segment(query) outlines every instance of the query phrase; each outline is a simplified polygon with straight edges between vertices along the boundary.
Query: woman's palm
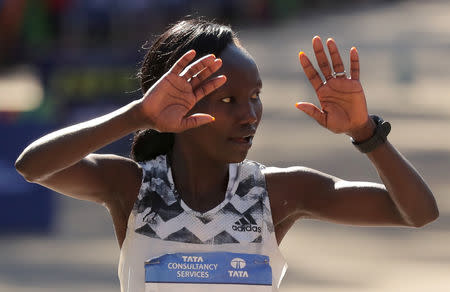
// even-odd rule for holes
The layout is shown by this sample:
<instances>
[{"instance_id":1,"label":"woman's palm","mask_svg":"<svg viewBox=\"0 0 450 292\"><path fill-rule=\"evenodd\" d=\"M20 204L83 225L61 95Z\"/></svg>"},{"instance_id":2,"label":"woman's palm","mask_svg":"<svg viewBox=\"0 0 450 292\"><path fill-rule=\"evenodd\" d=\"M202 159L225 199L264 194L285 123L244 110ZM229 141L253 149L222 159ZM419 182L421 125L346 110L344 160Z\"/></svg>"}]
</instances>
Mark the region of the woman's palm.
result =
<instances>
[{"instance_id":1,"label":"woman's palm","mask_svg":"<svg viewBox=\"0 0 450 292\"><path fill-rule=\"evenodd\" d=\"M317 94L322 110L325 114L326 122L323 126L336 133L340 133L345 132L352 128L356 127L364 122L365 114L365 97L360 81L343 78L331 78L322 87L317 90Z\"/></svg>"},{"instance_id":2,"label":"woman's palm","mask_svg":"<svg viewBox=\"0 0 450 292\"><path fill-rule=\"evenodd\" d=\"M310 103L302 102L297 103L297 107L313 118L320 124L331 131L338 133L348 133L355 129L362 126L368 119L368 115L365 97L359 78L359 60L356 48L352 48L350 53L351 63L351 77L347 78L337 47L333 39L328 39L327 44L335 73L332 73L330 65L323 49L322 42L318 36L313 39L313 45L317 61L322 73L326 80L324 82L305 54L301 52L299 56L301 64L307 76L315 90L321 107L320 109L316 106Z\"/></svg>"},{"instance_id":3,"label":"woman's palm","mask_svg":"<svg viewBox=\"0 0 450 292\"><path fill-rule=\"evenodd\" d=\"M179 132L208 123L214 120L214 117L205 113L200 113L188 116L189 112L199 100L224 84L226 80L225 76L220 76L207 80L210 76L220 68L222 63L220 59L216 59L214 55L208 55L187 66L191 62L195 55L195 51L189 51L175 63L173 67L164 75L147 91L142 100L142 109L145 115L150 121L151 127L161 132Z\"/></svg>"},{"instance_id":4,"label":"woman's palm","mask_svg":"<svg viewBox=\"0 0 450 292\"><path fill-rule=\"evenodd\" d=\"M183 119L194 105L195 105L196 99L191 85L181 77L173 73L171 73L163 77L158 85L152 93L154 95L150 101L149 99L149 108L153 109L153 113L155 124L159 130L168 130L163 128L170 126L176 127L181 125ZM163 127L165 123L167 126Z\"/></svg>"}]
</instances>

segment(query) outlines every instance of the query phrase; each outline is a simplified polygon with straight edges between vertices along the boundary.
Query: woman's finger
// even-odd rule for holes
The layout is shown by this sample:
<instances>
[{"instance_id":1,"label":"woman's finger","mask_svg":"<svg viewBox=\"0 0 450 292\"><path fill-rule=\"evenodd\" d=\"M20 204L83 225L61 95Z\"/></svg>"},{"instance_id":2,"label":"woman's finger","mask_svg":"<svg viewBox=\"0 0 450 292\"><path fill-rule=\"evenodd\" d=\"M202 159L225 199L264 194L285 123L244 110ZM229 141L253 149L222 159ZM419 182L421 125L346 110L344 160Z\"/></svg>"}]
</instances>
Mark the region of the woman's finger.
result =
<instances>
[{"instance_id":1,"label":"woman's finger","mask_svg":"<svg viewBox=\"0 0 450 292\"><path fill-rule=\"evenodd\" d=\"M193 63L184 69L182 73L179 75L181 76L187 81L189 81L192 77L196 75L201 71L207 69L214 63L215 58L216 57L212 54L204 56L203 57L197 60Z\"/></svg>"},{"instance_id":2,"label":"woman's finger","mask_svg":"<svg viewBox=\"0 0 450 292\"><path fill-rule=\"evenodd\" d=\"M179 59L178 59L169 71L171 73L175 73L173 74L179 75L194 58L196 54L195 50L191 50L187 52Z\"/></svg>"},{"instance_id":3,"label":"woman's finger","mask_svg":"<svg viewBox=\"0 0 450 292\"><path fill-rule=\"evenodd\" d=\"M305 102L298 102L297 104L296 102L296 107L300 110L304 112L315 120L321 125L326 128L326 114L318 108L318 107L311 103Z\"/></svg>"},{"instance_id":4,"label":"woman's finger","mask_svg":"<svg viewBox=\"0 0 450 292\"><path fill-rule=\"evenodd\" d=\"M195 89L194 94L196 98L196 102L200 101L199 100L212 92L223 85L226 81L227 79L225 75L220 75L206 82L202 85Z\"/></svg>"},{"instance_id":5,"label":"woman's finger","mask_svg":"<svg viewBox=\"0 0 450 292\"><path fill-rule=\"evenodd\" d=\"M181 122L181 131L183 131L192 128L198 127L200 126L214 121L215 119L214 117L208 114L198 113L197 113L183 119Z\"/></svg>"},{"instance_id":6,"label":"woman's finger","mask_svg":"<svg viewBox=\"0 0 450 292\"><path fill-rule=\"evenodd\" d=\"M354 47L352 47L350 51L351 72L351 79L355 80L359 80L360 73L359 62L359 57L357 49Z\"/></svg>"},{"instance_id":7,"label":"woman's finger","mask_svg":"<svg viewBox=\"0 0 450 292\"><path fill-rule=\"evenodd\" d=\"M323 82L320 76L316 70L312 65L310 61L304 52L300 52L299 55L299 59L305 73L313 87L316 91L323 85Z\"/></svg>"},{"instance_id":8,"label":"woman's finger","mask_svg":"<svg viewBox=\"0 0 450 292\"><path fill-rule=\"evenodd\" d=\"M330 55L332 62L333 69L335 73L340 73L345 72L345 69L340 55L336 44L334 40L335 39L329 38L327 41L327 45ZM340 75L339 74L335 77L338 78L346 78L348 77L344 74Z\"/></svg>"},{"instance_id":9,"label":"woman's finger","mask_svg":"<svg viewBox=\"0 0 450 292\"><path fill-rule=\"evenodd\" d=\"M192 77L190 82L192 87L192 88L196 89L200 84L208 78L219 69L222 65L222 60L220 59L215 59L213 63L209 66L205 68L201 71Z\"/></svg>"},{"instance_id":10,"label":"woman's finger","mask_svg":"<svg viewBox=\"0 0 450 292\"><path fill-rule=\"evenodd\" d=\"M315 36L312 41L314 51L317 62L322 73L326 80L332 78L332 73L328 58L327 57L324 50L321 38L319 36Z\"/></svg>"}]
</instances>

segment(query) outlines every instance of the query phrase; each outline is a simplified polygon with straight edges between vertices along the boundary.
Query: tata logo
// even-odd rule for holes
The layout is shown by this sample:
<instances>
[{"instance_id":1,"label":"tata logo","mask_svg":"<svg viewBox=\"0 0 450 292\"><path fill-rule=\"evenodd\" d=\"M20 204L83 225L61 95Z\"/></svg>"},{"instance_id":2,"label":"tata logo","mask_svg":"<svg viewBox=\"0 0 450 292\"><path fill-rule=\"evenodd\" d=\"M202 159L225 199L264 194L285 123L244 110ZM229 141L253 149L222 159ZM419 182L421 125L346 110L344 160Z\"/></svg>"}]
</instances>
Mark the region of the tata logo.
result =
<instances>
[{"instance_id":1,"label":"tata logo","mask_svg":"<svg viewBox=\"0 0 450 292\"><path fill-rule=\"evenodd\" d=\"M246 264L245 260L244 260L240 258L233 258L230 263L233 268L236 269L241 269L245 268Z\"/></svg>"},{"instance_id":2,"label":"tata logo","mask_svg":"<svg viewBox=\"0 0 450 292\"><path fill-rule=\"evenodd\" d=\"M193 262L197 263L200 262L204 262L202 257L200 256L182 256L183 261L186 262Z\"/></svg>"},{"instance_id":3,"label":"tata logo","mask_svg":"<svg viewBox=\"0 0 450 292\"><path fill-rule=\"evenodd\" d=\"M246 271L241 270L241 269L245 268L246 264L245 260L244 260L240 258L233 258L230 263L230 265L236 270L229 270L228 272L230 277L237 278L248 278L248 272Z\"/></svg>"}]
</instances>

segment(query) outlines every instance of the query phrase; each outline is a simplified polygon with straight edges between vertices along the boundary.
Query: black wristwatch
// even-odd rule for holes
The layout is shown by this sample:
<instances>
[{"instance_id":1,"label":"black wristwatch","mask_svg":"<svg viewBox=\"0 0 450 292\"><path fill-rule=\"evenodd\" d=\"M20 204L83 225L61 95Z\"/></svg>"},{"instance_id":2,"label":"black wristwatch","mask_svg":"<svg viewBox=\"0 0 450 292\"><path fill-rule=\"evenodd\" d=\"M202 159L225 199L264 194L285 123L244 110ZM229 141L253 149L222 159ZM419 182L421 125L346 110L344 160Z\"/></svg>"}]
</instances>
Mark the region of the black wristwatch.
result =
<instances>
[{"instance_id":1,"label":"black wristwatch","mask_svg":"<svg viewBox=\"0 0 450 292\"><path fill-rule=\"evenodd\" d=\"M374 115L370 115L370 118L375 122L376 126L373 136L367 140L360 142L356 142L352 139L352 143L359 151L363 153L367 153L372 151L378 146L386 142L387 137L391 130L391 126L389 122L384 121L381 117Z\"/></svg>"}]
</instances>

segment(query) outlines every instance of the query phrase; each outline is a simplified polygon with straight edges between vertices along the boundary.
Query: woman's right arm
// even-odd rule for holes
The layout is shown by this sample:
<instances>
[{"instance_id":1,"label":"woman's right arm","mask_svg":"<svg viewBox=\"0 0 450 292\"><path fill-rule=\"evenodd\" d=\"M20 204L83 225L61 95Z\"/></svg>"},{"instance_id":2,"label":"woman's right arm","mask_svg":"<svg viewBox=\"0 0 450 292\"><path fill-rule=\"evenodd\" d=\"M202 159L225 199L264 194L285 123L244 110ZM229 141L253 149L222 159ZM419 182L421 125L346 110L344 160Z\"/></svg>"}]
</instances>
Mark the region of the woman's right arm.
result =
<instances>
[{"instance_id":1,"label":"woman's right arm","mask_svg":"<svg viewBox=\"0 0 450 292\"><path fill-rule=\"evenodd\" d=\"M115 155L91 154L96 150L137 130L151 128L166 132L180 132L192 127L196 127L214 120L210 115L204 114L187 115L196 102L225 83L226 77L220 76L206 80L221 67L221 60L212 55L205 56L187 67L195 56L195 51L189 51L176 62L174 66L151 87L143 97L109 114L78 124L51 133L33 142L19 156L15 164L16 169L27 181L37 183L63 194L80 199L106 204L117 200L116 194L135 192L139 186L141 177L141 171L137 163L130 159Z\"/></svg>"},{"instance_id":2,"label":"woman's right arm","mask_svg":"<svg viewBox=\"0 0 450 292\"><path fill-rule=\"evenodd\" d=\"M139 101L134 101L129 104L113 112L103 116L53 132L33 142L20 154L15 164L16 169L27 181L40 184L63 194L80 199L103 203L107 201L106 195L111 193L111 189L117 188L114 178L116 172L124 172L123 175L130 174L135 167L138 171L137 165L129 159L114 155L90 154L93 152L112 142L117 140L138 129L142 128L144 124L139 112Z\"/></svg>"}]
</instances>

